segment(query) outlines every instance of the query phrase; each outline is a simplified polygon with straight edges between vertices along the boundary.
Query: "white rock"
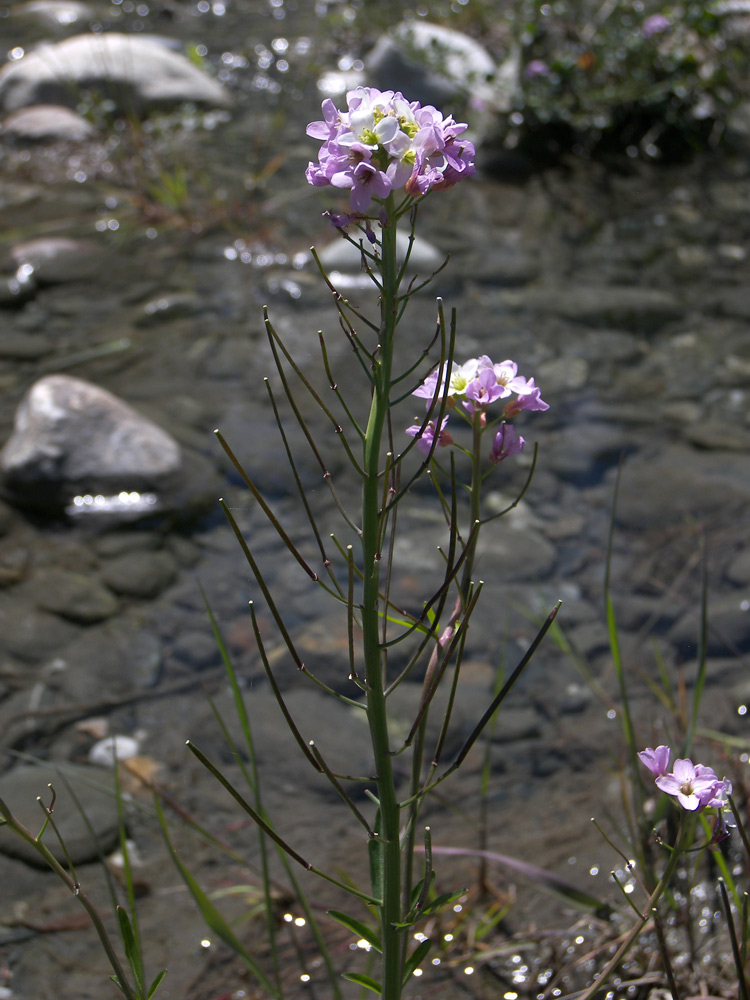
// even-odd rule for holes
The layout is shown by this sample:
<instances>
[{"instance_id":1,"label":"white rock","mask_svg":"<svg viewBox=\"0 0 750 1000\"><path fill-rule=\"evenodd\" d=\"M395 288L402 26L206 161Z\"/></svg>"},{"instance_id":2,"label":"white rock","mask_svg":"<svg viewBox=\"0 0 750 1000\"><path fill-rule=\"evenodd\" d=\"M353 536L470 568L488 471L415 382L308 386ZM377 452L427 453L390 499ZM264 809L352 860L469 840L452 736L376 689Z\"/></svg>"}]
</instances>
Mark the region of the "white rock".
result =
<instances>
[{"instance_id":1,"label":"white rock","mask_svg":"<svg viewBox=\"0 0 750 1000\"><path fill-rule=\"evenodd\" d=\"M120 111L143 114L150 110L190 102L209 107L226 107L231 102L228 93L221 85L196 66L184 55L168 48L162 41L150 36L113 33L78 35L55 44L41 45L21 58L5 65L0 71L0 106L7 112L37 104L56 104L75 107L84 89L97 89L113 100Z\"/></svg>"},{"instance_id":2,"label":"white rock","mask_svg":"<svg viewBox=\"0 0 750 1000\"><path fill-rule=\"evenodd\" d=\"M13 433L0 454L0 467L7 491L18 503L45 508L64 506L76 495L116 495L122 491L170 490L182 467L181 448L169 434L111 393L86 381L65 375L53 375L42 378L31 387L17 409Z\"/></svg>"},{"instance_id":3,"label":"white rock","mask_svg":"<svg viewBox=\"0 0 750 1000\"><path fill-rule=\"evenodd\" d=\"M381 37L365 59L365 70L368 81L381 88L400 90L408 100L417 100L439 106L459 96L480 100L493 98L494 92L490 82L496 71L495 63L485 49L469 36L450 28L424 21L407 21L399 24L388 34Z\"/></svg>"},{"instance_id":4,"label":"white rock","mask_svg":"<svg viewBox=\"0 0 750 1000\"><path fill-rule=\"evenodd\" d=\"M78 142L91 138L97 134L97 130L90 122L67 107L55 105L37 105L20 109L7 116L2 124L2 133L22 139L39 141L59 139Z\"/></svg>"},{"instance_id":5,"label":"white rock","mask_svg":"<svg viewBox=\"0 0 750 1000\"><path fill-rule=\"evenodd\" d=\"M115 759L119 761L128 759L137 756L140 751L140 745L138 740L132 737L121 735L105 737L93 745L89 751L88 757L89 763L104 767L114 767Z\"/></svg>"}]
</instances>

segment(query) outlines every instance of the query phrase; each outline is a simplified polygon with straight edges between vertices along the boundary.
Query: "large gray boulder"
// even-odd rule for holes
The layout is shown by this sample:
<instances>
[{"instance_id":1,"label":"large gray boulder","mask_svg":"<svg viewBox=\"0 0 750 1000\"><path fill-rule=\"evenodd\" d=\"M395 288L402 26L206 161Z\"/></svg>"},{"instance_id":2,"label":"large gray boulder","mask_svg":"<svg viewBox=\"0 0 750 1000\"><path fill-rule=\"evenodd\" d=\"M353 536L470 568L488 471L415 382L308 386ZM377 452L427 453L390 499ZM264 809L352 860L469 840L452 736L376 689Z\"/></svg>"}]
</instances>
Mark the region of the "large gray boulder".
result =
<instances>
[{"instance_id":1,"label":"large gray boulder","mask_svg":"<svg viewBox=\"0 0 750 1000\"><path fill-rule=\"evenodd\" d=\"M108 391L80 379L65 375L52 375L40 379L27 392L16 412L14 430L0 454L0 470L6 492L20 505L45 509L65 507L77 496L116 496L123 492L150 492L160 495L173 489L183 468L181 448L170 435Z\"/></svg>"},{"instance_id":2,"label":"large gray boulder","mask_svg":"<svg viewBox=\"0 0 750 1000\"><path fill-rule=\"evenodd\" d=\"M400 90L408 100L418 100L423 104L432 104L442 108L459 98L472 98L479 101L495 100L496 90L494 79L498 70L492 58L484 48L471 37L453 29L426 21L407 21L399 24L388 33L380 37L365 59L365 76L368 83L383 89Z\"/></svg>"},{"instance_id":3,"label":"large gray boulder","mask_svg":"<svg viewBox=\"0 0 750 1000\"><path fill-rule=\"evenodd\" d=\"M5 65L0 71L0 107L7 113L32 105L51 104L76 108L84 90L96 90L114 102L118 111L142 115L154 109L167 108L186 102L212 107L227 107L231 100L225 89L182 54L167 47L161 40L148 36L113 33L78 35L54 44L45 44L29 52L20 59Z\"/></svg>"}]
</instances>

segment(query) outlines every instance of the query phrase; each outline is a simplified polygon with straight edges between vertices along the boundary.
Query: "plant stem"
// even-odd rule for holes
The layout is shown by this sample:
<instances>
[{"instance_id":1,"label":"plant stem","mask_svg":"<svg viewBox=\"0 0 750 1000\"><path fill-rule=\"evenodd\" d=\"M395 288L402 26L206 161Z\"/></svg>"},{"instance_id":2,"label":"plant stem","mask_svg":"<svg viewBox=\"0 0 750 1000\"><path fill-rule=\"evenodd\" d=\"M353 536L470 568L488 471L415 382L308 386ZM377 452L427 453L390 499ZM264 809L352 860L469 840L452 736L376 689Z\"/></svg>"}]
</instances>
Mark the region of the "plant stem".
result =
<instances>
[{"instance_id":1,"label":"plant stem","mask_svg":"<svg viewBox=\"0 0 750 1000\"><path fill-rule=\"evenodd\" d=\"M397 306L398 282L396 263L396 225L392 215L393 205L390 198L385 208L392 216L382 228L381 258L382 282L380 340L373 364L373 396L364 440L361 541L363 568L362 632L367 712L376 771L380 814L379 837L381 841L383 879L380 909L382 950L382 997L386 1000L400 1000L402 979L402 940L396 928L400 915L401 856L400 847L400 809L394 784L385 695L385 658L380 639L381 620L380 613L380 545L383 513L380 508L382 492L380 484L383 434L389 406Z\"/></svg>"}]
</instances>

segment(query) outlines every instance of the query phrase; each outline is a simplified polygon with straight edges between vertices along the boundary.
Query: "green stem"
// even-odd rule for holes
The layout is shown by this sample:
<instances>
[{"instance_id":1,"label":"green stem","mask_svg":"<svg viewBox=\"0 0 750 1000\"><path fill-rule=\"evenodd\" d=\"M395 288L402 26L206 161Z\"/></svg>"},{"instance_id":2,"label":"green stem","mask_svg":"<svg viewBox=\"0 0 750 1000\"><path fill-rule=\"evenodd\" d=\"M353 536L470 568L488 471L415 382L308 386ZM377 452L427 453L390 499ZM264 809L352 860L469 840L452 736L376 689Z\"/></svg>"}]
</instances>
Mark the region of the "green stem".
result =
<instances>
[{"instance_id":1,"label":"green stem","mask_svg":"<svg viewBox=\"0 0 750 1000\"><path fill-rule=\"evenodd\" d=\"M479 534L479 528L481 508L481 490L482 480L481 455L481 445L482 429L479 415L475 413L472 422L472 446L471 450L472 468L472 478L470 492L470 510L468 550L466 556L460 586L460 594L465 608L468 601L469 590L472 582L473 566Z\"/></svg>"},{"instance_id":2,"label":"green stem","mask_svg":"<svg viewBox=\"0 0 750 1000\"><path fill-rule=\"evenodd\" d=\"M362 632L367 712L377 777L383 876L380 908L382 951L382 997L386 1000L400 1000L402 984L402 946L396 926L400 919L401 854L400 849L400 807L397 799L393 775L385 693L385 659L381 643L380 575L382 524L381 500L382 490L380 481L383 437L389 403L397 310L398 282L396 263L396 228L391 197L385 207L391 216L390 223L382 227L381 264L382 280L380 342L374 356L372 401L364 439L361 541L363 564Z\"/></svg>"},{"instance_id":3,"label":"green stem","mask_svg":"<svg viewBox=\"0 0 750 1000\"><path fill-rule=\"evenodd\" d=\"M616 969L635 942L648 920L652 915L653 909L671 880L681 856L692 837L692 824L685 824L681 816L677 837L665 870L658 884L648 899L645 907L638 919L611 960L598 976L596 980L588 989L577 995L576 1000L589 1000L597 993L605 989L607 979Z\"/></svg>"},{"instance_id":4,"label":"green stem","mask_svg":"<svg viewBox=\"0 0 750 1000\"><path fill-rule=\"evenodd\" d=\"M95 928L122 991L127 1000L138 1000L133 990L100 918L92 902L72 878L42 841L37 838L15 818L4 802L0 799L0 815L11 831L28 844L37 852L48 866L60 879L76 897L87 912Z\"/></svg>"}]
</instances>

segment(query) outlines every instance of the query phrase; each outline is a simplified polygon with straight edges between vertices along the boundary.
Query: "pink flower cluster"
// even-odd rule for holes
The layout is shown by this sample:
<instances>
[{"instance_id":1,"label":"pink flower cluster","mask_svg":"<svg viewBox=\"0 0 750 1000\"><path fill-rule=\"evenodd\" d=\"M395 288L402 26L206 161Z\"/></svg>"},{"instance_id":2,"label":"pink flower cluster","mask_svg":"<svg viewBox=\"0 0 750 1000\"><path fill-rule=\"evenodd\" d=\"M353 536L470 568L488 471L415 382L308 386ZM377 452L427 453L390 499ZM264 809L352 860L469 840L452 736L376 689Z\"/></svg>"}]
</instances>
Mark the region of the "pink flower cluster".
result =
<instances>
[{"instance_id":1,"label":"pink flower cluster","mask_svg":"<svg viewBox=\"0 0 750 1000\"><path fill-rule=\"evenodd\" d=\"M503 418L494 437L489 460L496 465L506 458L522 451L525 441L511 424L504 422L524 410L546 410L550 407L541 398L540 390L533 380L518 375L518 366L511 359L495 364L488 356L484 355L460 365L454 362L450 371L435 368L412 394L426 399L428 410L434 402L439 405L445 395L447 407L454 408L459 401L471 417L478 416L484 425L486 408L496 401L506 399L502 414ZM418 438L417 447L426 455L431 451L436 434L435 421L431 421L424 427L415 424L406 430L407 434ZM449 418L445 415L438 433L438 446L446 446L455 443L445 428Z\"/></svg>"},{"instance_id":2,"label":"pink flower cluster","mask_svg":"<svg viewBox=\"0 0 750 1000\"><path fill-rule=\"evenodd\" d=\"M466 124L456 123L452 117L444 118L436 108L405 100L401 93L360 87L347 93L347 111L339 111L329 97L322 104L323 120L309 124L306 131L309 136L323 141L316 163L310 161L306 173L307 181L314 186L329 186L349 190L351 211L364 214L373 198L384 199L397 189L413 196L424 195L433 188L448 188L462 178L474 175L474 145L458 138L467 128Z\"/></svg>"},{"instance_id":3,"label":"pink flower cluster","mask_svg":"<svg viewBox=\"0 0 750 1000\"><path fill-rule=\"evenodd\" d=\"M638 754L639 759L654 774L656 786L662 791L677 798L681 806L688 811L699 812L706 808L720 809L727 805L727 797L732 791L731 782L726 779L719 779L710 767L700 764L695 764L689 759L675 759L672 772L668 772L671 751L668 746L662 745L656 748L647 748Z\"/></svg>"}]
</instances>

